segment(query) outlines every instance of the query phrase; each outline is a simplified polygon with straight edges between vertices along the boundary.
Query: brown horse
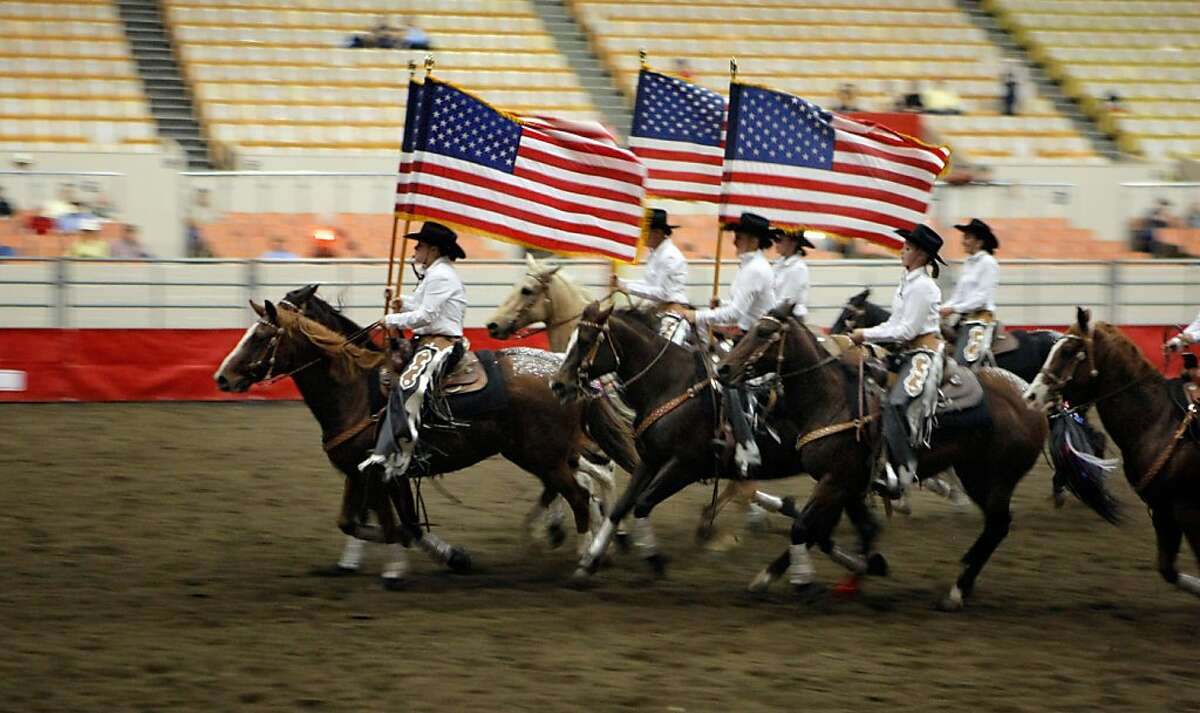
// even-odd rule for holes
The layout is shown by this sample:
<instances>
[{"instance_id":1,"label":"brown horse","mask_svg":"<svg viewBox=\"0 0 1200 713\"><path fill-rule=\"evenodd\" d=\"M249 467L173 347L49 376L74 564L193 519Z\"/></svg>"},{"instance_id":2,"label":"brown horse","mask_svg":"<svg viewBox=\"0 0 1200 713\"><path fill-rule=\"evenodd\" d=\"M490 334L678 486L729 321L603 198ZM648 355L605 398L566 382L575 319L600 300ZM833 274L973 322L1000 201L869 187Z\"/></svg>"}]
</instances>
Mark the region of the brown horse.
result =
<instances>
[{"instance_id":1,"label":"brown horse","mask_svg":"<svg viewBox=\"0 0 1200 713\"><path fill-rule=\"evenodd\" d=\"M386 356L371 344L360 346L346 336L303 315L287 304L277 308L269 301L263 306L251 303L259 317L213 376L221 390L242 392L255 383L279 375L290 375L321 427L328 458L347 476L338 526L343 532L371 541L414 543L457 569L470 568L466 553L421 530L409 478L398 478L385 483L359 474L357 464L375 443L373 416L383 404L378 395L377 370ZM540 350L510 349L496 352L509 408L468 419L467 426L455 429L423 429L422 438L429 446L430 455L422 474L436 475L464 469L498 452L543 482L542 506L561 495L572 509L583 549L591 539L589 528L600 512L575 476L583 418L594 431L613 430L612 442L619 440L620 425L606 422L602 411L562 405L546 386L561 358ZM365 524L366 511L374 512L381 526L377 529ZM343 317L350 334L362 331Z\"/></svg>"},{"instance_id":2,"label":"brown horse","mask_svg":"<svg viewBox=\"0 0 1200 713\"><path fill-rule=\"evenodd\" d=\"M704 365L707 355L671 343L658 334L658 317L649 311L603 309L594 302L585 309L572 344L551 387L565 399L571 401L586 391L591 380L601 374L614 373L626 401L637 414L639 463L627 488L617 501L576 570L576 580L584 580L594 574L618 524L630 512L635 519L635 539L654 507L686 486L702 479L731 477L737 468L719 458L712 442L719 422L720 396ZM840 564L856 571L887 572L886 560L872 549L878 527L865 505L866 482L840 501L859 532L864 560L834 547L828 530L820 537L797 540L793 530L793 544L807 565L806 547L817 545ZM794 426L783 421L772 424L780 439L759 438L762 463L759 479L772 479L817 472L804 467L808 464L792 457L790 446L798 433ZM755 492L757 503L793 518L797 514L791 501ZM840 458L836 469L869 473L869 462L863 453ZM659 571L663 561L652 543L644 543L642 556Z\"/></svg>"},{"instance_id":3,"label":"brown horse","mask_svg":"<svg viewBox=\"0 0 1200 713\"><path fill-rule=\"evenodd\" d=\"M918 477L927 478L953 466L969 497L984 511L984 530L963 558L963 571L938 606L945 610L960 609L973 591L977 576L1010 529L1010 500L1017 482L1033 467L1048 433L1046 416L1025 406L1017 381L1007 371L985 368L979 373L991 424L955 430L948 426L935 430L930 448L919 455ZM722 378L737 382L753 374L775 373L780 376L785 414L806 434L816 435L820 429L855 423L856 403L847 397L857 390L852 380L858 378L831 357L809 330L791 317L790 305L785 304L762 317L720 364ZM793 540L826 539L841 507L851 498L859 498L869 485L870 467L844 468L845 461L873 461L879 438L867 430L859 439L854 428L810 440L791 456L805 470L821 476L794 530ZM766 576L779 576L786 566L786 554L768 568ZM877 418L878 406L870 399L867 418Z\"/></svg>"},{"instance_id":4,"label":"brown horse","mask_svg":"<svg viewBox=\"0 0 1200 713\"><path fill-rule=\"evenodd\" d=\"M1115 327L1102 321L1092 326L1089 311L1079 307L1075 324L1047 357L1044 367L1024 394L1030 403L1043 408L1059 397L1080 404L1093 402L1104 426L1122 454L1126 478L1150 509L1157 537L1158 569L1163 579L1183 590L1200 597L1200 577L1179 573L1175 564L1184 536L1200 563L1200 448L1194 433L1195 412L1172 398L1172 384L1166 381L1134 344Z\"/></svg>"}]
</instances>

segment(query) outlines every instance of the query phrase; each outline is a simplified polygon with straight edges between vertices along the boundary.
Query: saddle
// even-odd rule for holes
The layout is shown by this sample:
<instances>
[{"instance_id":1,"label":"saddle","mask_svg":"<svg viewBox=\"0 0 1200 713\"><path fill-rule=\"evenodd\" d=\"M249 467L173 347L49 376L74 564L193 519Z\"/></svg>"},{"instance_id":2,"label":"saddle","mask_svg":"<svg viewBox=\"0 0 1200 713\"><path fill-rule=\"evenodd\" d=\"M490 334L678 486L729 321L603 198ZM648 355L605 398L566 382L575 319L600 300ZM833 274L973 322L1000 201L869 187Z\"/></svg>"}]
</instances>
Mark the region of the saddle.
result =
<instances>
[{"instance_id":1,"label":"saddle","mask_svg":"<svg viewBox=\"0 0 1200 713\"><path fill-rule=\"evenodd\" d=\"M1020 339L1016 334L1009 332L1004 324L999 321L993 321L993 338L991 346L991 354L995 356L1015 351L1020 347ZM949 344L956 344L958 336L958 331L964 323L970 320L965 319L954 327L944 325L942 330L944 340Z\"/></svg>"},{"instance_id":2,"label":"saddle","mask_svg":"<svg viewBox=\"0 0 1200 713\"><path fill-rule=\"evenodd\" d=\"M472 351L464 351L434 388L435 391L448 395L460 395L473 393L484 390L489 382L487 371L483 367L476 353ZM390 354L390 374L380 383L385 392L391 389L391 375L404 373L411 363L415 350L410 341L401 341L397 344L393 344Z\"/></svg>"}]
</instances>

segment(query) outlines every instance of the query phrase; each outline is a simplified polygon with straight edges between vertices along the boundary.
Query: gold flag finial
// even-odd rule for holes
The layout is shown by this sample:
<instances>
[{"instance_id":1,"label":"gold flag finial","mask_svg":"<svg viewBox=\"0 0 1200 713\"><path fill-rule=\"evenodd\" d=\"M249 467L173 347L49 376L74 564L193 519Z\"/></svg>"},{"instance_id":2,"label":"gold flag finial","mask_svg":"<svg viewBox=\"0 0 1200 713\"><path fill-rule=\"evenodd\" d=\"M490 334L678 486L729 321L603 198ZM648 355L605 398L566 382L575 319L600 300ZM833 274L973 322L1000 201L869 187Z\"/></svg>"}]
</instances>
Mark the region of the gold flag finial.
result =
<instances>
[{"instance_id":1,"label":"gold flag finial","mask_svg":"<svg viewBox=\"0 0 1200 713\"><path fill-rule=\"evenodd\" d=\"M417 64L415 60L410 58L408 62L409 77L411 82L414 79L417 67Z\"/></svg>"},{"instance_id":2,"label":"gold flag finial","mask_svg":"<svg viewBox=\"0 0 1200 713\"><path fill-rule=\"evenodd\" d=\"M731 79L736 81L738 70L738 65L736 57L731 57L729 65L730 69Z\"/></svg>"},{"instance_id":3,"label":"gold flag finial","mask_svg":"<svg viewBox=\"0 0 1200 713\"><path fill-rule=\"evenodd\" d=\"M427 54L424 59L424 66L426 73L426 77L429 77L432 73L434 66L435 62L432 54Z\"/></svg>"},{"instance_id":4,"label":"gold flag finial","mask_svg":"<svg viewBox=\"0 0 1200 713\"><path fill-rule=\"evenodd\" d=\"M641 69L647 69L647 52L644 47L639 49L639 60Z\"/></svg>"}]
</instances>

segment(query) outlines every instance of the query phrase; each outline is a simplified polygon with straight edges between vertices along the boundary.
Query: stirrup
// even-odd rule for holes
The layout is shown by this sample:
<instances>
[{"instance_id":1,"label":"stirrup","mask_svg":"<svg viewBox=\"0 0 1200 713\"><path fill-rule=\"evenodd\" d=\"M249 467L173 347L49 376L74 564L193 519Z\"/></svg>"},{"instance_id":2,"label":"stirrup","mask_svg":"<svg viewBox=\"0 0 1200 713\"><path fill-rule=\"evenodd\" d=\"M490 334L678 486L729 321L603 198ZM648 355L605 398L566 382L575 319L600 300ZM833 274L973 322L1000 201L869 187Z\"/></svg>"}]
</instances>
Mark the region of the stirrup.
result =
<instances>
[{"instance_id":1,"label":"stirrup","mask_svg":"<svg viewBox=\"0 0 1200 713\"><path fill-rule=\"evenodd\" d=\"M876 492L892 500L896 500L903 497L908 487L916 480L911 469L906 466L901 466L898 474L890 462L885 462L885 471L873 481L873 486Z\"/></svg>"},{"instance_id":2,"label":"stirrup","mask_svg":"<svg viewBox=\"0 0 1200 713\"><path fill-rule=\"evenodd\" d=\"M751 441L746 444L741 443L737 443L734 452L734 460L741 474L744 479L748 478L751 470L762 464L761 455L756 443Z\"/></svg>"}]
</instances>

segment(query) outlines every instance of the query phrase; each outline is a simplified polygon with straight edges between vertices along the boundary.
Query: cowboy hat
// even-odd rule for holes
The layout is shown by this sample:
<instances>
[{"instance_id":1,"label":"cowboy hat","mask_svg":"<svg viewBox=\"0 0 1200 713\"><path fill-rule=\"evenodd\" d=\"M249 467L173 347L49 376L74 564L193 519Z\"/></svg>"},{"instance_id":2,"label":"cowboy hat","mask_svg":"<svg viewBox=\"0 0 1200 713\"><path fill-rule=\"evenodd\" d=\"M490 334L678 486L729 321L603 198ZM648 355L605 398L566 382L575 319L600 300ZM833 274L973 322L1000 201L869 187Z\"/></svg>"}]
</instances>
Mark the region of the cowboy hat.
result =
<instances>
[{"instance_id":1,"label":"cowboy hat","mask_svg":"<svg viewBox=\"0 0 1200 713\"><path fill-rule=\"evenodd\" d=\"M773 243L774 235L769 220L757 214L744 212L736 223L728 223L722 226L721 231L732 231L736 233L743 233L756 236L759 241L760 247L768 247Z\"/></svg>"},{"instance_id":2,"label":"cowboy hat","mask_svg":"<svg viewBox=\"0 0 1200 713\"><path fill-rule=\"evenodd\" d=\"M986 223L977 218L972 218L970 222L966 224L958 224L954 226L957 230L980 239L983 243L983 250L991 252L999 248L999 243L992 230Z\"/></svg>"},{"instance_id":3,"label":"cowboy hat","mask_svg":"<svg viewBox=\"0 0 1200 713\"><path fill-rule=\"evenodd\" d=\"M664 235L670 236L674 227L680 226L668 223L668 212L662 209L651 209L650 216L649 229L653 230L657 229L663 231Z\"/></svg>"},{"instance_id":4,"label":"cowboy hat","mask_svg":"<svg viewBox=\"0 0 1200 713\"><path fill-rule=\"evenodd\" d=\"M466 258L466 254L457 242L457 234L449 228L439 223L432 221L426 221L419 231L407 234L405 239L411 239L437 247L442 255L453 260Z\"/></svg>"},{"instance_id":5,"label":"cowboy hat","mask_svg":"<svg viewBox=\"0 0 1200 713\"><path fill-rule=\"evenodd\" d=\"M948 264L938 254L944 243L943 239L931 228L923 224L917 224L911 230L905 229L896 229L895 233L927 254L933 260L944 265Z\"/></svg>"}]
</instances>

